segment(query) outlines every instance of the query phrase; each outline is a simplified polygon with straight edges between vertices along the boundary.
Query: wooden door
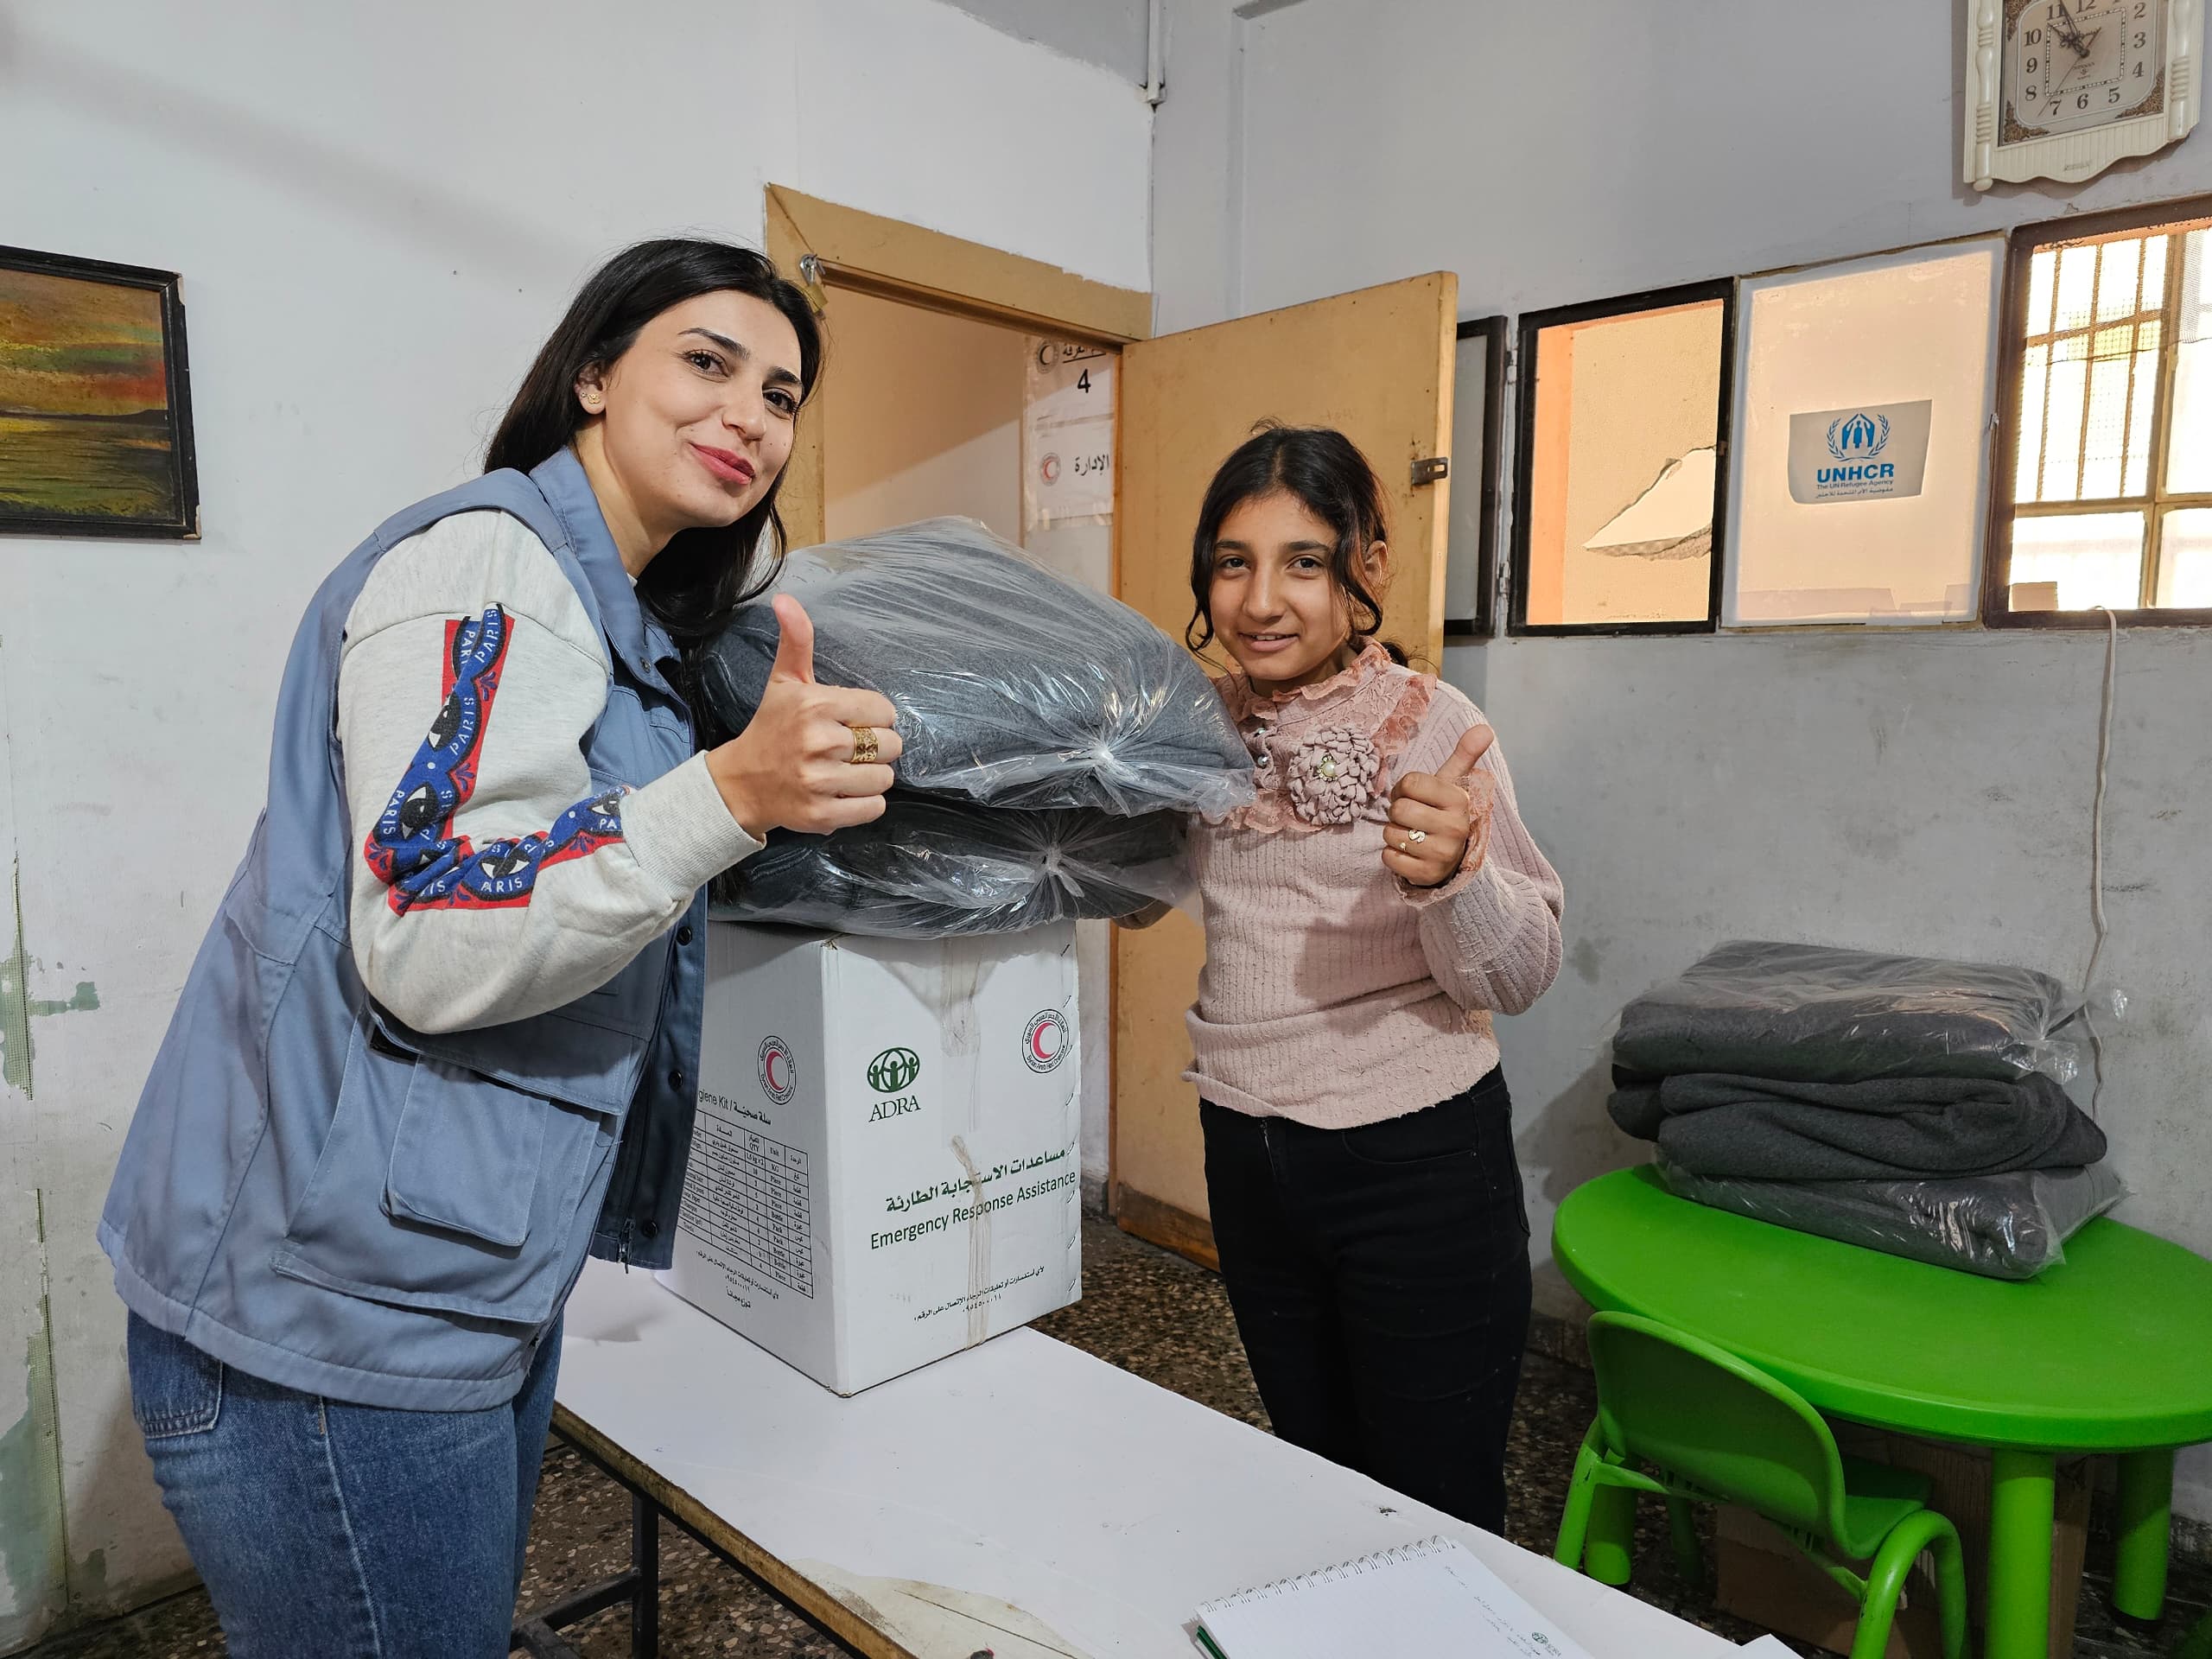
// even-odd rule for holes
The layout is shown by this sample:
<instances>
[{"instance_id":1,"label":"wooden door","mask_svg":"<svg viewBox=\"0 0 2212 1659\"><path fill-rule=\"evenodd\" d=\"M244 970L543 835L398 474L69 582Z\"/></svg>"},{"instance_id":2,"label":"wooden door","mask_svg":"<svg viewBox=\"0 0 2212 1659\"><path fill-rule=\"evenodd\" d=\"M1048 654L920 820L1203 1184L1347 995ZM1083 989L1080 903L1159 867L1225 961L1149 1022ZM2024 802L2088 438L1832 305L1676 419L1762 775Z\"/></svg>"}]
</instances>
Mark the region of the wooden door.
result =
<instances>
[{"instance_id":1,"label":"wooden door","mask_svg":"<svg viewBox=\"0 0 2212 1659\"><path fill-rule=\"evenodd\" d=\"M1124 346L1121 364L1116 525L1118 595L1179 640L1192 615L1192 538L1203 493L1217 467L1262 419L1338 428L1374 462L1388 496L1395 575L1385 608L1385 635L1440 665L1449 481L1416 482L1416 463L1448 454L1458 285L1455 275L1438 273ZM1180 1079L1192 1058L1183 1015L1195 998L1205 946L1197 926L1179 912L1152 929L1116 933L1113 1209L1125 1229L1205 1261L1212 1256L1195 1090Z\"/></svg>"}]
</instances>

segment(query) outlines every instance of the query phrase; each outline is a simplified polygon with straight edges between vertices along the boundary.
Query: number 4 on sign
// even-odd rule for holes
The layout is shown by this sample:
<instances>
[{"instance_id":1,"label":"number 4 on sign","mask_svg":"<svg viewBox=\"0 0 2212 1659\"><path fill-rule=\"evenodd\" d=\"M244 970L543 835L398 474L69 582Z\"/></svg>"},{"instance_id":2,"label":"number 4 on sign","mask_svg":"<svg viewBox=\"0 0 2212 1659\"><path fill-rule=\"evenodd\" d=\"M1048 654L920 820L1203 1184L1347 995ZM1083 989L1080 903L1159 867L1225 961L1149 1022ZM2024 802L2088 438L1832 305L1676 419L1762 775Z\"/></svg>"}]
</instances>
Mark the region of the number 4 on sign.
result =
<instances>
[{"instance_id":1,"label":"number 4 on sign","mask_svg":"<svg viewBox=\"0 0 2212 1659\"><path fill-rule=\"evenodd\" d=\"M1086 393L1091 391L1091 387L1090 372L1086 369L1080 373L1077 385L1077 390Z\"/></svg>"}]
</instances>

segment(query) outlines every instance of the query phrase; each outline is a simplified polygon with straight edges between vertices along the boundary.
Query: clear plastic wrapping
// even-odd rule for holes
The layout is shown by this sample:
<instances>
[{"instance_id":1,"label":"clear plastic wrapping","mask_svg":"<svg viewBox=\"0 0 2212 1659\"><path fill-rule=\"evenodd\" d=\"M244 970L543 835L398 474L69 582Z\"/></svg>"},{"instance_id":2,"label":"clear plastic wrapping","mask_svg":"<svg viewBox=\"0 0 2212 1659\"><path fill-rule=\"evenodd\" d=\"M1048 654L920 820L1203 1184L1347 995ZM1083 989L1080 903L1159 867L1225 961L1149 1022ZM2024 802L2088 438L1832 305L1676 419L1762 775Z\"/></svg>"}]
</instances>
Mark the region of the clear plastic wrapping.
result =
<instances>
[{"instance_id":1,"label":"clear plastic wrapping","mask_svg":"<svg viewBox=\"0 0 2212 1659\"><path fill-rule=\"evenodd\" d=\"M1929 1263L1999 1279L2025 1280L2064 1259L2063 1241L2127 1196L2120 1179L2105 1166L1939 1179L1787 1182L1716 1178L1693 1174L1662 1158L1656 1166L1670 1191L1685 1198L1784 1227Z\"/></svg>"},{"instance_id":2,"label":"clear plastic wrapping","mask_svg":"<svg viewBox=\"0 0 2212 1659\"><path fill-rule=\"evenodd\" d=\"M1182 898L1187 881L1185 817L1167 811L1124 818L1090 810L1039 811L978 807L967 803L893 791L882 818L818 837L774 833L764 849L715 880L709 906L717 917L881 937L931 938L1018 931L1072 918L1144 921Z\"/></svg>"},{"instance_id":3,"label":"clear plastic wrapping","mask_svg":"<svg viewBox=\"0 0 2212 1659\"><path fill-rule=\"evenodd\" d=\"M777 585L804 605L816 630L815 672L820 682L876 690L896 705L904 753L898 766L901 785L999 806L1043 809L1093 808L1128 817L1161 810L1220 816L1251 800L1253 760L1205 674L1183 647L1130 607L1059 576L970 519L941 518L791 554ZM746 608L707 652L702 685L708 717L726 734L741 730L756 709L779 644L779 626L765 601Z\"/></svg>"},{"instance_id":4,"label":"clear plastic wrapping","mask_svg":"<svg viewBox=\"0 0 2212 1659\"><path fill-rule=\"evenodd\" d=\"M2056 1033L2073 1011L2063 986L2033 969L1784 943L1740 941L1719 946L1681 976L1637 997L1624 1009L1612 1048L1617 1066L1649 1077L1705 1072L1834 1084L1932 1077L2017 1078L2035 1071L2069 1083L2078 1071L2078 1046Z\"/></svg>"}]
</instances>

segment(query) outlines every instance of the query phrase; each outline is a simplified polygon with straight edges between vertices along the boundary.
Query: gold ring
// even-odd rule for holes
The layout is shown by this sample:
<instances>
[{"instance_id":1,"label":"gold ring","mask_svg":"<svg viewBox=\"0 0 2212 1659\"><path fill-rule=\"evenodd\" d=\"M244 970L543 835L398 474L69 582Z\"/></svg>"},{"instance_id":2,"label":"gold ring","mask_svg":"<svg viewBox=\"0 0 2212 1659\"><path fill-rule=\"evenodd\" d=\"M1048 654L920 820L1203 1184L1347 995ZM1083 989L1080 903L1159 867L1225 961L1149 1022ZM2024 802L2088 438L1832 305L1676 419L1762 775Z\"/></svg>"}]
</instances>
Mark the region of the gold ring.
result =
<instances>
[{"instance_id":1,"label":"gold ring","mask_svg":"<svg viewBox=\"0 0 2212 1659\"><path fill-rule=\"evenodd\" d=\"M878 737L873 728L863 726L853 728L854 748L850 764L859 766L873 764L877 760L880 753Z\"/></svg>"}]
</instances>

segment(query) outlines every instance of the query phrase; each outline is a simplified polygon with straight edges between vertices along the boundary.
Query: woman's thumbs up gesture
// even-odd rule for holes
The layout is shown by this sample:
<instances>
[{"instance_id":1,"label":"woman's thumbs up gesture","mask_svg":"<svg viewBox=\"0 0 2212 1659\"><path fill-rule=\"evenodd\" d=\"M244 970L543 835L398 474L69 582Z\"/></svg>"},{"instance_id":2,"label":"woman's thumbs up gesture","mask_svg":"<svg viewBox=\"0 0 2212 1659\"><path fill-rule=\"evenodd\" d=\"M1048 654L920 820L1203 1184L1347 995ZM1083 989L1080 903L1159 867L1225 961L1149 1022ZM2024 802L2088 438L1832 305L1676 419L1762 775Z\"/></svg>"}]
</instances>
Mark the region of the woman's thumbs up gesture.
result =
<instances>
[{"instance_id":1,"label":"woman's thumbs up gesture","mask_svg":"<svg viewBox=\"0 0 2212 1659\"><path fill-rule=\"evenodd\" d=\"M893 703L875 691L818 685L813 674L813 627L802 606L786 594L772 601L780 629L779 647L760 705L742 734L709 753L708 767L735 821L758 840L775 828L816 835L880 817L901 748Z\"/></svg>"},{"instance_id":2,"label":"woman's thumbs up gesture","mask_svg":"<svg viewBox=\"0 0 2212 1659\"><path fill-rule=\"evenodd\" d=\"M1385 826L1382 860L1387 868L1412 886L1428 888L1448 881L1465 864L1478 866L1485 852L1493 795L1491 778L1477 772L1478 763L1495 741L1495 731L1484 723L1470 728L1439 772L1408 773L1393 788L1389 821Z\"/></svg>"}]
</instances>

